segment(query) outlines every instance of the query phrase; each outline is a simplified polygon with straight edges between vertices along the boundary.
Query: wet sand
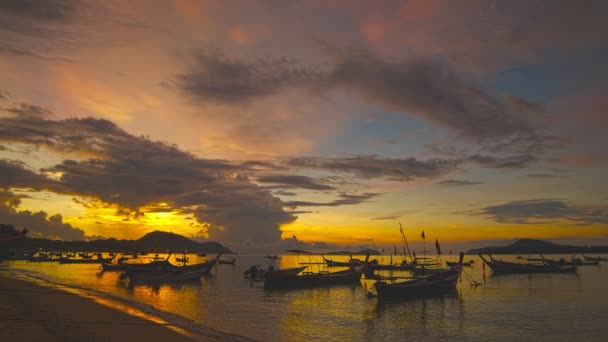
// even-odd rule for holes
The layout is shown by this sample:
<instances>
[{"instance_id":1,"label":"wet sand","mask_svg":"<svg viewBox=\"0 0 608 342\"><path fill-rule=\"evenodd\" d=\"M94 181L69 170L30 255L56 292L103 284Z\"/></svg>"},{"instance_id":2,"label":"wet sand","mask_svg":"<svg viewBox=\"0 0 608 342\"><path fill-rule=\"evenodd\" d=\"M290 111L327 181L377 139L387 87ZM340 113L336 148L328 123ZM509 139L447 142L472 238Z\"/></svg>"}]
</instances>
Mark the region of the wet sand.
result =
<instances>
[{"instance_id":1,"label":"wet sand","mask_svg":"<svg viewBox=\"0 0 608 342\"><path fill-rule=\"evenodd\" d=\"M202 339L194 339L179 333L166 326L143 319L97 303L91 299L55 289L40 286L33 283L6 277L0 274L0 341L114 341L193 341ZM205 339L213 341L217 339Z\"/></svg>"}]
</instances>

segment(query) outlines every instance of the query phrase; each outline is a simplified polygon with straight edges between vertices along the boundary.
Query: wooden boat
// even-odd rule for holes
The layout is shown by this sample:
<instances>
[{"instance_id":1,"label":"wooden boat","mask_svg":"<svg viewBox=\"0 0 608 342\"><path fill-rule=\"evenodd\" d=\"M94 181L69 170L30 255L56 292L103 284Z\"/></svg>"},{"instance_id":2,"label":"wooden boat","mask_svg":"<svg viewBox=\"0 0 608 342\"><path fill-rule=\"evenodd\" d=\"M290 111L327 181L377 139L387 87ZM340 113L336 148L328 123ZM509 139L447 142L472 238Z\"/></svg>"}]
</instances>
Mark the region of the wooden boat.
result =
<instances>
[{"instance_id":1,"label":"wooden boat","mask_svg":"<svg viewBox=\"0 0 608 342\"><path fill-rule=\"evenodd\" d=\"M182 281L195 280L201 277L201 276L209 274L211 270L215 265L221 254L219 254L216 258L203 263L183 266L177 266L170 264L171 266L164 265L160 267L146 268L133 268L125 270L121 276L121 278L130 278L131 281L140 282L178 282Z\"/></svg>"},{"instance_id":2,"label":"wooden boat","mask_svg":"<svg viewBox=\"0 0 608 342\"><path fill-rule=\"evenodd\" d=\"M140 272L144 272L148 270L161 269L169 269L174 268L178 266L172 264L168 261L172 254L169 254L166 259L159 259L155 257L153 261L146 263L127 263L127 262L112 264L114 263L102 263L101 265L103 271L121 271Z\"/></svg>"},{"instance_id":3,"label":"wooden boat","mask_svg":"<svg viewBox=\"0 0 608 342\"><path fill-rule=\"evenodd\" d=\"M290 272L286 272L279 270L270 270L265 273L264 287L269 288L295 288L320 286L337 285L358 284L363 273L366 267L365 265L361 265L337 272L328 272L324 271L318 272L302 272L298 274L294 274Z\"/></svg>"},{"instance_id":4,"label":"wooden boat","mask_svg":"<svg viewBox=\"0 0 608 342\"><path fill-rule=\"evenodd\" d=\"M583 256L586 261L598 261L596 262L604 261L608 261L608 258L597 257L593 257Z\"/></svg>"},{"instance_id":5,"label":"wooden boat","mask_svg":"<svg viewBox=\"0 0 608 342\"><path fill-rule=\"evenodd\" d=\"M235 263L236 259L234 258L230 260L218 260L218 264L224 264L235 265Z\"/></svg>"},{"instance_id":6,"label":"wooden boat","mask_svg":"<svg viewBox=\"0 0 608 342\"><path fill-rule=\"evenodd\" d=\"M327 267L352 267L361 265L364 263L362 260L355 258L352 257L352 255L349 255L349 260L344 262L340 261L336 261L331 259L326 258L323 254L322 257Z\"/></svg>"},{"instance_id":7,"label":"wooden boat","mask_svg":"<svg viewBox=\"0 0 608 342\"><path fill-rule=\"evenodd\" d=\"M462 262L462 267L472 267L473 263L474 265L474 260L471 260L467 262ZM456 266L460 263L456 262L446 261L447 266L452 267Z\"/></svg>"},{"instance_id":8,"label":"wooden boat","mask_svg":"<svg viewBox=\"0 0 608 342\"><path fill-rule=\"evenodd\" d=\"M389 297L413 297L434 294L440 294L455 290L457 282L462 271L462 259L465 253L461 253L459 263L451 268L435 272L427 276L416 278L412 280L401 282L392 282L379 281L373 284L379 299Z\"/></svg>"},{"instance_id":9,"label":"wooden boat","mask_svg":"<svg viewBox=\"0 0 608 342\"><path fill-rule=\"evenodd\" d=\"M294 274L286 272L276 271L273 269L268 270L264 275L264 288L297 288L336 285L358 284L364 271L368 268L367 262L369 258L368 254L363 265L353 266L345 270L334 272L322 271L316 272L308 271L304 271L300 273Z\"/></svg>"},{"instance_id":10,"label":"wooden boat","mask_svg":"<svg viewBox=\"0 0 608 342\"><path fill-rule=\"evenodd\" d=\"M553 265L544 263L540 264L526 263L519 263L495 260L491 255L488 255L490 260L487 260L484 256L480 254L480 259L491 268L494 274L518 274L541 273L571 273L576 272L577 268L576 266L569 266Z\"/></svg>"},{"instance_id":11,"label":"wooden boat","mask_svg":"<svg viewBox=\"0 0 608 342\"><path fill-rule=\"evenodd\" d=\"M93 264L97 263L102 264L107 263L111 263L114 258L114 257L103 258L101 254L97 254L97 258L88 257L86 258L78 258L64 257L60 257L58 260L60 264Z\"/></svg>"}]
</instances>

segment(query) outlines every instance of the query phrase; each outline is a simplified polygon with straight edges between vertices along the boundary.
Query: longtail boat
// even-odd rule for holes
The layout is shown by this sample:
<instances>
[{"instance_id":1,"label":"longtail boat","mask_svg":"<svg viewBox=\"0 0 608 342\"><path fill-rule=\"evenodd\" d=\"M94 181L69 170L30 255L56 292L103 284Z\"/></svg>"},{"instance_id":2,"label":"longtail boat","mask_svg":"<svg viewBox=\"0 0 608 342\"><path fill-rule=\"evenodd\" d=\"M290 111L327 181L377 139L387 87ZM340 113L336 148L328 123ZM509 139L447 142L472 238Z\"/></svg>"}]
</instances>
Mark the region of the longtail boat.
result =
<instances>
[{"instance_id":1,"label":"longtail boat","mask_svg":"<svg viewBox=\"0 0 608 342\"><path fill-rule=\"evenodd\" d=\"M517 274L540 273L573 273L577 271L577 266L569 266L553 265L544 263L540 264L528 263L520 263L495 260L490 254L488 261L484 256L480 254L480 259L491 268L494 274Z\"/></svg>"},{"instance_id":2,"label":"longtail boat","mask_svg":"<svg viewBox=\"0 0 608 342\"><path fill-rule=\"evenodd\" d=\"M296 274L284 272L277 272L271 269L264 274L264 288L297 288L336 285L341 285L356 284L360 283L361 276L366 269L369 256L368 254L363 265L351 267L345 270L335 272L321 271L316 272L306 271Z\"/></svg>"},{"instance_id":3,"label":"longtail boat","mask_svg":"<svg viewBox=\"0 0 608 342\"><path fill-rule=\"evenodd\" d=\"M211 270L221 255L221 252L216 258L203 263L183 266L177 266L170 264L171 267L164 266L155 268L141 269L126 269L121 276L121 278L128 278L134 282L179 282L199 279L201 276L209 274Z\"/></svg>"},{"instance_id":4,"label":"longtail boat","mask_svg":"<svg viewBox=\"0 0 608 342\"><path fill-rule=\"evenodd\" d=\"M413 297L425 295L446 293L451 291L455 291L457 282L462 271L462 260L465 254L461 252L459 261L457 265L444 270L437 271L427 276L415 278L416 279L400 282L391 282L379 281L373 284L379 299L389 297Z\"/></svg>"},{"instance_id":5,"label":"longtail boat","mask_svg":"<svg viewBox=\"0 0 608 342\"><path fill-rule=\"evenodd\" d=\"M608 258L597 257L593 257L583 256L586 261L598 261L596 262L604 261L608 261Z\"/></svg>"}]
</instances>

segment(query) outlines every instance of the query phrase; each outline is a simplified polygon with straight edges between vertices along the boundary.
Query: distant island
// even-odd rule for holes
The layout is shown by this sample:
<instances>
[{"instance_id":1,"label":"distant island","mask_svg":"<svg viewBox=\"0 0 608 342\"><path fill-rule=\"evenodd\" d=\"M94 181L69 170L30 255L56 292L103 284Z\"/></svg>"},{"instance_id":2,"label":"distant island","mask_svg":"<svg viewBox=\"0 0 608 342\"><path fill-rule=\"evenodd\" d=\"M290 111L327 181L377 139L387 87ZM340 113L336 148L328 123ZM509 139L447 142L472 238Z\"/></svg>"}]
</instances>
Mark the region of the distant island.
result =
<instances>
[{"instance_id":1,"label":"distant island","mask_svg":"<svg viewBox=\"0 0 608 342\"><path fill-rule=\"evenodd\" d=\"M608 246L591 246L587 247L566 245L561 245L546 241L534 239L519 239L510 245L504 246L491 246L467 250L466 254L547 254L581 254L586 253L590 254L599 253L608 253Z\"/></svg>"},{"instance_id":2,"label":"distant island","mask_svg":"<svg viewBox=\"0 0 608 342\"><path fill-rule=\"evenodd\" d=\"M40 249L58 251L87 251L94 252L98 251L113 252L131 252L135 251L156 252L165 252L182 253L186 251L190 253L196 253L215 254L219 253L228 254L234 254L231 250L216 242L197 242L181 235L168 232L158 231L153 231L136 240L119 240L114 238L93 240L94 241L71 241L53 240L41 238L28 238L22 239L11 244L11 248L22 250L28 250L32 251Z\"/></svg>"}]
</instances>

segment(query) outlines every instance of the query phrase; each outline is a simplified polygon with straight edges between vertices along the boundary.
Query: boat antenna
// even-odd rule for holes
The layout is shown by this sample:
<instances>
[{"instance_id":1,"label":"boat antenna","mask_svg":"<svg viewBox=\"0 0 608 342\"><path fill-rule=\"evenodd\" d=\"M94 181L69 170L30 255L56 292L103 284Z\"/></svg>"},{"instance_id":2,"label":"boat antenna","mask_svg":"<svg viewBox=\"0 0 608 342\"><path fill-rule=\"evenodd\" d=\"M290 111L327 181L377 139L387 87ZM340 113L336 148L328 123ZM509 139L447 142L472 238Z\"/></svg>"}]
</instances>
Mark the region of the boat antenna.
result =
<instances>
[{"instance_id":1,"label":"boat antenna","mask_svg":"<svg viewBox=\"0 0 608 342\"><path fill-rule=\"evenodd\" d=\"M404 241L404 244L407 249L407 252L411 260L413 261L413 258L410 251L405 235L402 227L401 222L399 222L400 228L400 232ZM404 249L404 258L406 258L405 251Z\"/></svg>"}]
</instances>

